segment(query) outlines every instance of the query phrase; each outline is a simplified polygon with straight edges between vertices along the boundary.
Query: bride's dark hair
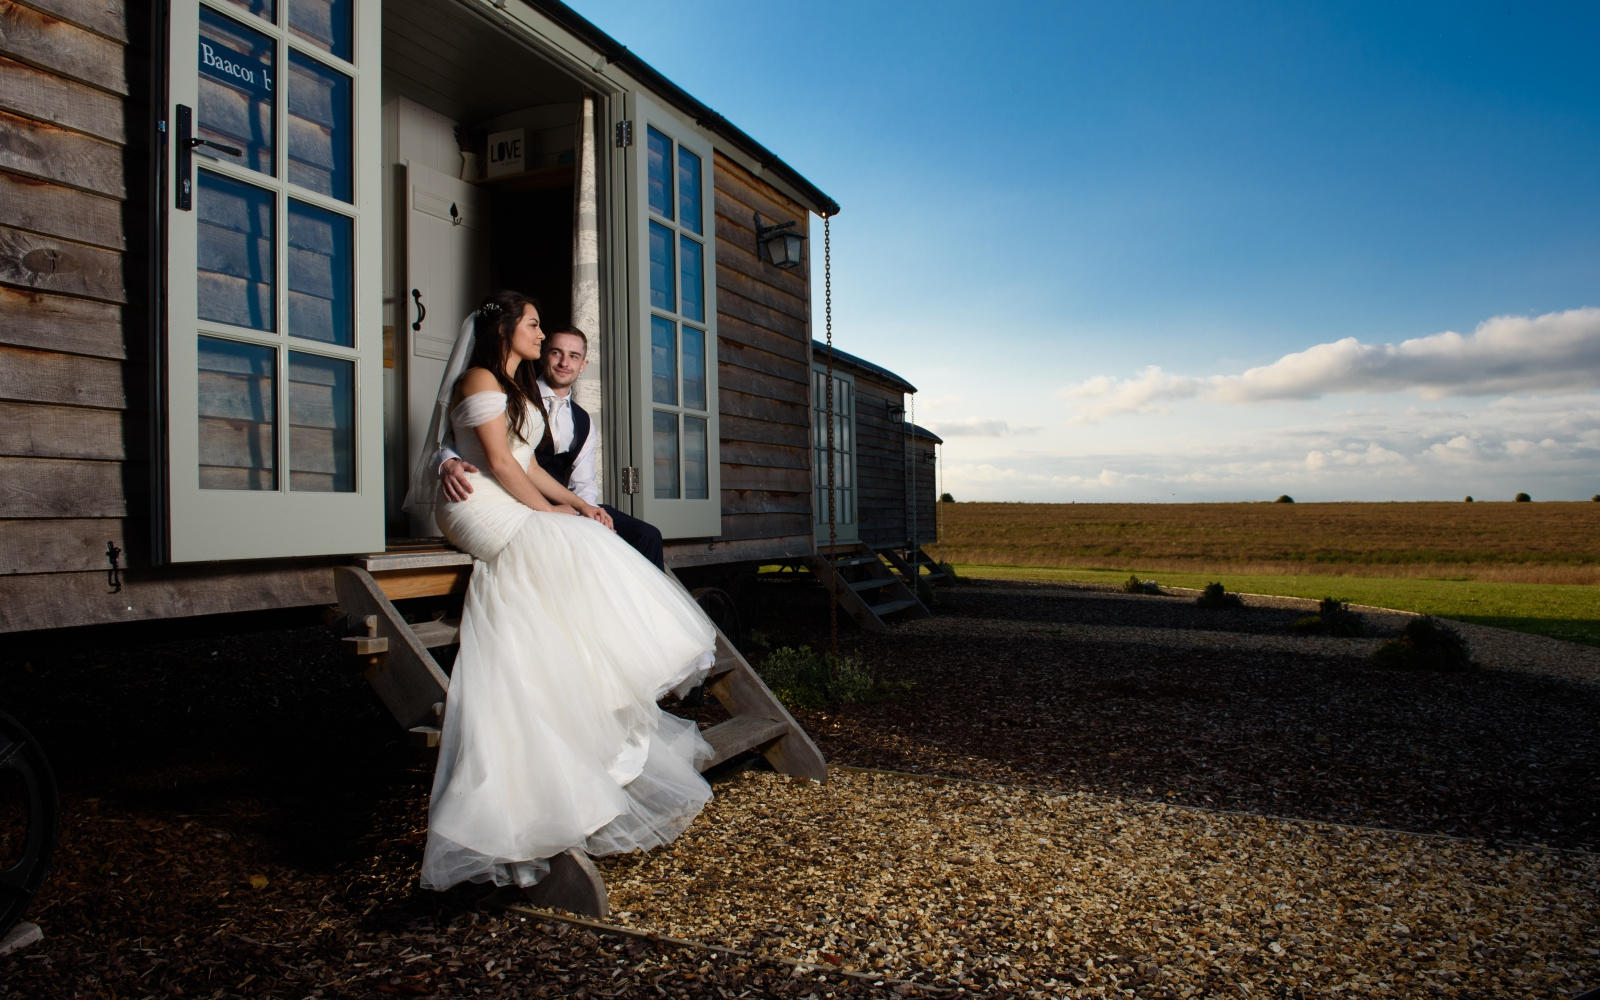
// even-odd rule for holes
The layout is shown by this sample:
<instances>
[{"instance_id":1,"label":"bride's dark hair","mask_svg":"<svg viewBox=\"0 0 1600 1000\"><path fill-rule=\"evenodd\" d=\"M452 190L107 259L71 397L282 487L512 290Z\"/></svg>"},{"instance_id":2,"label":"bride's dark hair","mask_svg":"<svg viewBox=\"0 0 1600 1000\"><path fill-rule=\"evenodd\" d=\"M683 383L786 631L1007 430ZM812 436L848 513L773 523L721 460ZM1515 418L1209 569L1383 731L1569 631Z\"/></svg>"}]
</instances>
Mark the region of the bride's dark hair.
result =
<instances>
[{"instance_id":1,"label":"bride's dark hair","mask_svg":"<svg viewBox=\"0 0 1600 1000\"><path fill-rule=\"evenodd\" d=\"M474 330L475 337L469 367L481 367L491 372L507 397L507 420L512 433L525 440L526 410L530 401L544 414L543 404L536 382L538 375L536 363L524 363L518 367L515 380L505 374L505 364L511 352L512 333L522 317L526 305L543 315L537 299L519 292L504 289L491 295L478 307Z\"/></svg>"}]
</instances>

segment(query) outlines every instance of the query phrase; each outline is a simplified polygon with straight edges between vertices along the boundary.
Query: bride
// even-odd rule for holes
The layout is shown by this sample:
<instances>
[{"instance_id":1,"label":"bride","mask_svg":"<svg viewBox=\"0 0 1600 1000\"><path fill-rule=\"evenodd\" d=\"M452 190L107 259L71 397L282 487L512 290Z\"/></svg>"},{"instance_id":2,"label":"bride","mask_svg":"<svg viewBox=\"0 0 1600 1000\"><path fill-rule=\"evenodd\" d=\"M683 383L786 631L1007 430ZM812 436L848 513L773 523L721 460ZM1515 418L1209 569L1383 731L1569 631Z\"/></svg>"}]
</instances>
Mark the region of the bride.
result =
<instances>
[{"instance_id":1,"label":"bride","mask_svg":"<svg viewBox=\"0 0 1600 1000\"><path fill-rule=\"evenodd\" d=\"M459 453L483 472L471 474L473 492L461 503L436 498L435 517L450 541L474 557L443 723L421 878L423 887L439 890L464 881L530 886L549 871L547 859L573 846L595 855L651 848L675 839L712 796L696 765L711 753L694 724L662 712L656 703L666 692L690 688L711 665L716 632L687 594L611 531L607 515L561 486L531 458L546 428L533 371L543 339L536 302L516 292L501 292L486 300L474 315L470 366L455 384L448 416Z\"/></svg>"}]
</instances>

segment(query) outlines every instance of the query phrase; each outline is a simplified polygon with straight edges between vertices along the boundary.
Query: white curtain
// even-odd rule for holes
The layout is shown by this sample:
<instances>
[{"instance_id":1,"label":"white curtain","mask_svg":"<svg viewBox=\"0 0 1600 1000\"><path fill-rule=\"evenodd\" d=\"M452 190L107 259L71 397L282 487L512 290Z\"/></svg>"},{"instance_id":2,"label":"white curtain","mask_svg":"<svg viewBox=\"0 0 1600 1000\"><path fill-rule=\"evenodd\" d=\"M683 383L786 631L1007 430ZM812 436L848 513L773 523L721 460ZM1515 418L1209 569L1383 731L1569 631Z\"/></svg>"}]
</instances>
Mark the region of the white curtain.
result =
<instances>
[{"instance_id":1,"label":"white curtain","mask_svg":"<svg viewBox=\"0 0 1600 1000\"><path fill-rule=\"evenodd\" d=\"M581 103L575 152L572 300L572 323L587 334L589 341L589 365L574 389L576 400L598 420L602 417L603 399L600 377L605 346L601 331L599 274L599 213L596 166L595 100L587 95ZM602 439L596 462L597 480L604 494L604 443Z\"/></svg>"}]
</instances>

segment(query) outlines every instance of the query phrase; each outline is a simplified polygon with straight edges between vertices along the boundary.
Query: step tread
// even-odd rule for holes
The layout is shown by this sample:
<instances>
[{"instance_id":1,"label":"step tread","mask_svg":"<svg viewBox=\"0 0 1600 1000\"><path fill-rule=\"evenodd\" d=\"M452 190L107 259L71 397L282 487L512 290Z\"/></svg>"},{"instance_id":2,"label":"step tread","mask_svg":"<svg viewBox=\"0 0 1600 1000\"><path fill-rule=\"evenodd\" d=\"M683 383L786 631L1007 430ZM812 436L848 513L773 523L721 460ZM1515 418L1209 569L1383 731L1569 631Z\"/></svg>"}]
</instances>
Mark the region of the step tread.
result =
<instances>
[{"instance_id":1,"label":"step tread","mask_svg":"<svg viewBox=\"0 0 1600 1000\"><path fill-rule=\"evenodd\" d=\"M459 641L460 621L446 619L419 623L410 623L411 630L425 647L430 649L453 644Z\"/></svg>"},{"instance_id":2,"label":"step tread","mask_svg":"<svg viewBox=\"0 0 1600 1000\"><path fill-rule=\"evenodd\" d=\"M701 734L713 748L713 757L701 765L702 770L716 766L747 750L755 749L787 734L790 726L782 720L770 719L747 715L740 715L705 729Z\"/></svg>"},{"instance_id":3,"label":"step tread","mask_svg":"<svg viewBox=\"0 0 1600 1000\"><path fill-rule=\"evenodd\" d=\"M914 599L901 599L870 606L871 610L880 617L906 609L921 603Z\"/></svg>"}]
</instances>

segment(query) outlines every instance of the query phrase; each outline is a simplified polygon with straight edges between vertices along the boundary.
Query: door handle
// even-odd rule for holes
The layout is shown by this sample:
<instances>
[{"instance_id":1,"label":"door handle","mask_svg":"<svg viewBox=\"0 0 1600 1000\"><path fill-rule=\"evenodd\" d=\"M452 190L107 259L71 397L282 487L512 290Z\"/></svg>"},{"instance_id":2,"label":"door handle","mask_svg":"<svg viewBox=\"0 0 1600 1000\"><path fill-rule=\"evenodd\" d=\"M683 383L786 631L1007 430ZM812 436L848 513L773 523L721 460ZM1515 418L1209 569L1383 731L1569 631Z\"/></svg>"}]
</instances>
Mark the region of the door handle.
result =
<instances>
[{"instance_id":1,"label":"door handle","mask_svg":"<svg viewBox=\"0 0 1600 1000\"><path fill-rule=\"evenodd\" d=\"M411 328L414 332L420 331L426 315L426 309L422 300L422 294L419 289L414 288L411 293L417 312L417 319L412 323Z\"/></svg>"},{"instance_id":2,"label":"door handle","mask_svg":"<svg viewBox=\"0 0 1600 1000\"><path fill-rule=\"evenodd\" d=\"M188 106L180 104L177 108L177 152L175 194L176 209L186 211L192 210L193 188L193 172L192 155L195 148L205 146L233 156L242 156L243 149L208 139L193 137L193 110Z\"/></svg>"}]
</instances>

